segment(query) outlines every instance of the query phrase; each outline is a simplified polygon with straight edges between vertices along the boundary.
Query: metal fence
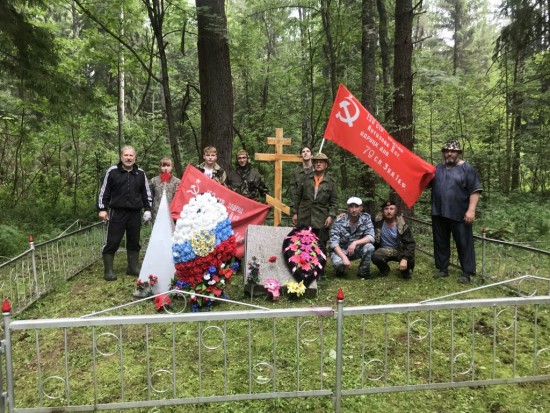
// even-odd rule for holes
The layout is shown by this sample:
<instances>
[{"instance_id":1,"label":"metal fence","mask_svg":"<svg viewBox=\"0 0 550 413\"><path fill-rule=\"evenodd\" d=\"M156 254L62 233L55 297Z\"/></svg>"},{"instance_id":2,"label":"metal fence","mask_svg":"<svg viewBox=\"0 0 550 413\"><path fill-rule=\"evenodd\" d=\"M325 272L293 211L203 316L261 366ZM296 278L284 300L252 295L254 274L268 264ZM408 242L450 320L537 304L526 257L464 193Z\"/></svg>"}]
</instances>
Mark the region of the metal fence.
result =
<instances>
[{"instance_id":1,"label":"metal fence","mask_svg":"<svg viewBox=\"0 0 550 413\"><path fill-rule=\"evenodd\" d=\"M550 380L550 337L547 333L550 305L550 296L437 302L345 308L341 299L335 310L329 307L131 316L121 316L12 321L9 314L4 314L6 383L2 404L9 412L32 412L122 410L130 408L307 397L325 398L340 413L343 397L371 394ZM548 279L537 280L548 285Z\"/></svg>"},{"instance_id":2,"label":"metal fence","mask_svg":"<svg viewBox=\"0 0 550 413\"><path fill-rule=\"evenodd\" d=\"M29 249L4 263L0 264L0 294L3 299L9 298L14 313L19 313L32 304L62 281L69 279L94 263L100 258L104 237L104 226L101 222L35 245L33 239L29 238Z\"/></svg>"},{"instance_id":3,"label":"metal fence","mask_svg":"<svg viewBox=\"0 0 550 413\"><path fill-rule=\"evenodd\" d=\"M342 397L365 394L548 380L550 372L550 338L546 330L549 323L550 254L546 251L477 236L478 273L486 280L513 288L522 298L430 302L386 306L322 308L155 315L151 316L122 316L12 321L10 314L4 314L4 338L0 353L5 371L0 373L1 411L18 412L118 410L139 407L314 396L329 398L338 413ZM97 261L104 239L104 226L97 224L37 245L0 266L2 297L10 299L14 313L21 311L59 283ZM428 223L410 218L419 251L431 252L431 230ZM259 334L269 339L256 340Z\"/></svg>"},{"instance_id":4,"label":"metal fence","mask_svg":"<svg viewBox=\"0 0 550 413\"><path fill-rule=\"evenodd\" d=\"M550 272L550 251L543 250L520 244L516 244L500 240L487 238L485 232L480 235L474 235L478 275L490 282L499 282L525 275L537 275L548 276ZM417 251L433 256L433 243L431 223L427 221L412 217L407 217L407 222L414 233ZM455 248L451 248L451 263L455 268L460 268Z\"/></svg>"}]
</instances>

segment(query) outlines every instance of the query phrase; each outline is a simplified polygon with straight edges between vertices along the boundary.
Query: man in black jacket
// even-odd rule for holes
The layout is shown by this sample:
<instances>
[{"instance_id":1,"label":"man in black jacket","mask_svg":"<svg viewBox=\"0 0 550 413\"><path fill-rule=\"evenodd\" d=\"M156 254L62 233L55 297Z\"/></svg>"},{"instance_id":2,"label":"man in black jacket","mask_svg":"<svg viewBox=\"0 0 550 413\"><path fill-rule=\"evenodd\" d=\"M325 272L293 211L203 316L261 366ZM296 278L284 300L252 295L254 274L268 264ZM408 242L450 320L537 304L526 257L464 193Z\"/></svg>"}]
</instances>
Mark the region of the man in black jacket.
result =
<instances>
[{"instance_id":1,"label":"man in black jacket","mask_svg":"<svg viewBox=\"0 0 550 413\"><path fill-rule=\"evenodd\" d=\"M229 173L225 182L225 185L232 190L250 199L265 202L265 196L268 192L268 188L264 182L263 178L259 172L252 168L247 151L241 148L236 155L236 168Z\"/></svg>"},{"instance_id":2,"label":"man in black jacket","mask_svg":"<svg viewBox=\"0 0 550 413\"><path fill-rule=\"evenodd\" d=\"M126 237L127 260L128 264L127 275L139 276L138 260L140 248L141 210L144 209L143 220L148 222L151 218L151 211L152 197L145 172L135 164L136 152L132 146L124 146L121 151L120 162L107 170L100 189L98 200L99 217L104 221L108 221L107 241L103 248L104 274L104 280L113 281L117 278L113 271L114 256L125 233Z\"/></svg>"},{"instance_id":3,"label":"man in black jacket","mask_svg":"<svg viewBox=\"0 0 550 413\"><path fill-rule=\"evenodd\" d=\"M376 216L374 225L375 231L375 251L372 257L372 263L377 266L382 276L388 276L390 269L387 261L395 261L399 262L399 268L402 279L411 279L410 271L414 269L415 243L412 233L402 216L397 216L397 208L395 202L391 201L386 201L382 206L382 212Z\"/></svg>"}]
</instances>

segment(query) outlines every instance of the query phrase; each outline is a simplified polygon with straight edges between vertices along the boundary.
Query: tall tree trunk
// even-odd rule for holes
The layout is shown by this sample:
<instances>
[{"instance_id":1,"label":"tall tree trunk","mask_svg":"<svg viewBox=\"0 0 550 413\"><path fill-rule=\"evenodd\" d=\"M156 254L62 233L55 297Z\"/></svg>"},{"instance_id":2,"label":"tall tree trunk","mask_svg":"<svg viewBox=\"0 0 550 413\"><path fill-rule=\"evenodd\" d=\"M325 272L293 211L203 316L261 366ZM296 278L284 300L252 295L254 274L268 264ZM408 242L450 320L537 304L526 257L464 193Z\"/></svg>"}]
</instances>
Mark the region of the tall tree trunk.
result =
<instances>
[{"instance_id":1,"label":"tall tree trunk","mask_svg":"<svg viewBox=\"0 0 550 413\"><path fill-rule=\"evenodd\" d=\"M158 53L161 71L161 80L162 94L168 132L168 136L175 169L178 176L183 175L183 169L178 142L177 132L173 107L171 96L168 66L168 61L166 53L166 45L164 41L163 25L165 12L163 0L143 0L146 6L158 49Z\"/></svg>"},{"instance_id":2,"label":"tall tree trunk","mask_svg":"<svg viewBox=\"0 0 550 413\"><path fill-rule=\"evenodd\" d=\"M313 127L312 127L314 96L314 86L312 56L312 52L309 28L309 11L305 8L298 8L299 19L300 23L301 63L304 87L302 89L302 95L301 95L303 111L301 126L301 145L311 145Z\"/></svg>"},{"instance_id":3,"label":"tall tree trunk","mask_svg":"<svg viewBox=\"0 0 550 413\"><path fill-rule=\"evenodd\" d=\"M337 71L336 64L337 60L333 36L332 37L331 6L332 0L321 0L321 14L323 30L325 35L326 42L325 47L325 56L327 60L329 68L329 77L331 86L332 100L335 98L337 89Z\"/></svg>"},{"instance_id":4,"label":"tall tree trunk","mask_svg":"<svg viewBox=\"0 0 550 413\"><path fill-rule=\"evenodd\" d=\"M412 0L396 0L396 4L395 13L396 17L394 59L394 92L393 115L395 121L396 129L394 136L400 142L409 149L413 149L412 130L412 106L413 102L412 87L412 54L413 50L412 39L413 15L412 4Z\"/></svg>"},{"instance_id":5,"label":"tall tree trunk","mask_svg":"<svg viewBox=\"0 0 550 413\"><path fill-rule=\"evenodd\" d=\"M379 40L382 71L383 93L384 119L380 122L387 124L391 119L392 106L391 103L391 56L388 37L388 17L385 5L385 0L377 0L377 7L379 18Z\"/></svg>"},{"instance_id":6,"label":"tall tree trunk","mask_svg":"<svg viewBox=\"0 0 550 413\"><path fill-rule=\"evenodd\" d=\"M362 43L361 47L362 53L362 104L371 114L376 115L376 58L377 30L375 17L376 9L376 0L362 0ZM368 168L362 176L362 182L366 190L366 211L372 214L376 209L375 197L377 180L375 174Z\"/></svg>"},{"instance_id":7,"label":"tall tree trunk","mask_svg":"<svg viewBox=\"0 0 550 413\"><path fill-rule=\"evenodd\" d=\"M519 56L515 62L514 75L514 90L512 93L512 103L511 108L512 114L511 131L510 136L512 148L511 157L511 182L510 187L511 191L517 191L520 187L520 167L522 134L524 94L523 90L521 90L523 82L524 63Z\"/></svg>"},{"instance_id":8,"label":"tall tree trunk","mask_svg":"<svg viewBox=\"0 0 550 413\"><path fill-rule=\"evenodd\" d=\"M396 0L395 10L396 22L395 32L394 65L394 92L393 113L396 129L394 137L406 147L411 150L413 149L412 108L413 103L412 86L412 56L413 48L412 39L413 17L412 0ZM400 199L401 209L407 208Z\"/></svg>"},{"instance_id":9,"label":"tall tree trunk","mask_svg":"<svg viewBox=\"0 0 550 413\"><path fill-rule=\"evenodd\" d=\"M118 102L117 106L118 126L118 142L119 152L121 151L122 145L124 141L124 131L125 109L125 89L124 54L122 45L119 45L118 77ZM122 4L119 15L120 25L120 30L119 34L122 38L124 35L124 28L123 24L124 20L124 9Z\"/></svg>"},{"instance_id":10,"label":"tall tree trunk","mask_svg":"<svg viewBox=\"0 0 550 413\"><path fill-rule=\"evenodd\" d=\"M229 49L227 38L227 22L223 0L196 0L198 31L198 52L199 74L201 97L201 132L202 148L211 145L216 147L218 151L218 162L224 169L229 169L232 157L231 153L233 142L232 124L234 108Z\"/></svg>"},{"instance_id":11,"label":"tall tree trunk","mask_svg":"<svg viewBox=\"0 0 550 413\"><path fill-rule=\"evenodd\" d=\"M463 40L463 24L462 20L464 15L466 6L462 0L455 0L454 3L453 36L454 41L453 48L453 75L456 75L458 67L460 67L462 58Z\"/></svg>"}]
</instances>

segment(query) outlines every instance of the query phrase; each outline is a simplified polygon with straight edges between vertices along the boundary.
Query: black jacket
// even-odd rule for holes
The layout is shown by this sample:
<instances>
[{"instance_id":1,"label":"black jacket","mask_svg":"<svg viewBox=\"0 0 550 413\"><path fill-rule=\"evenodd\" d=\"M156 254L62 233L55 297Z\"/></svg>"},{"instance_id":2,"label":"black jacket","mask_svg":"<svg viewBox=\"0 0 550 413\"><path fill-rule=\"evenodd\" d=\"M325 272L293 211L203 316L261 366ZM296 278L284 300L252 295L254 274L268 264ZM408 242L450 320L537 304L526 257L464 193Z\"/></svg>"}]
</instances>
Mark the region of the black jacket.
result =
<instances>
[{"instance_id":1,"label":"black jacket","mask_svg":"<svg viewBox=\"0 0 550 413\"><path fill-rule=\"evenodd\" d=\"M101 211L111 209L140 209L151 210L152 196L145 172L134 164L133 169L129 172L124 169L120 161L116 166L113 166L108 169L102 183L98 198L98 209Z\"/></svg>"}]
</instances>

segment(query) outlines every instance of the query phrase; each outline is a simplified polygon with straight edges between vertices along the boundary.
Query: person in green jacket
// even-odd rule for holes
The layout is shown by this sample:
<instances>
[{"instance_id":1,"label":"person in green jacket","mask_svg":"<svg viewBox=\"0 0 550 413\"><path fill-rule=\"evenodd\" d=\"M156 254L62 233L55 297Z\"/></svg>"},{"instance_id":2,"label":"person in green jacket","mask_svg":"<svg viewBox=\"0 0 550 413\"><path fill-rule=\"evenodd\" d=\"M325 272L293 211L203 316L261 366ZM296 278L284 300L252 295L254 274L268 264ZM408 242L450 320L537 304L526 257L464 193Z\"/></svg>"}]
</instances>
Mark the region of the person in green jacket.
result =
<instances>
[{"instance_id":1,"label":"person in green jacket","mask_svg":"<svg viewBox=\"0 0 550 413\"><path fill-rule=\"evenodd\" d=\"M302 158L302 164L298 167L292 171L291 183L290 184L290 198L291 208L295 198L296 192L299 185L302 179L306 176L311 173L313 169L312 160L312 152L310 147L306 145L301 147L300 155Z\"/></svg>"},{"instance_id":2,"label":"person in green jacket","mask_svg":"<svg viewBox=\"0 0 550 413\"><path fill-rule=\"evenodd\" d=\"M232 190L250 199L265 202L265 197L268 192L268 188L264 182L262 175L252 167L249 160L249 156L246 150L242 149L237 152L236 159L236 168L230 171L225 182L225 185Z\"/></svg>"},{"instance_id":3,"label":"person in green jacket","mask_svg":"<svg viewBox=\"0 0 550 413\"><path fill-rule=\"evenodd\" d=\"M330 227L336 215L338 203L338 194L336 182L334 178L326 173L329 163L329 158L323 153L318 153L312 157L313 171L304 177L297 187L292 209L293 216L292 221L295 226L310 226L315 234L319 237L321 247L326 251L326 245L329 238Z\"/></svg>"}]
</instances>

